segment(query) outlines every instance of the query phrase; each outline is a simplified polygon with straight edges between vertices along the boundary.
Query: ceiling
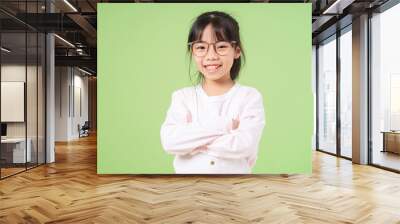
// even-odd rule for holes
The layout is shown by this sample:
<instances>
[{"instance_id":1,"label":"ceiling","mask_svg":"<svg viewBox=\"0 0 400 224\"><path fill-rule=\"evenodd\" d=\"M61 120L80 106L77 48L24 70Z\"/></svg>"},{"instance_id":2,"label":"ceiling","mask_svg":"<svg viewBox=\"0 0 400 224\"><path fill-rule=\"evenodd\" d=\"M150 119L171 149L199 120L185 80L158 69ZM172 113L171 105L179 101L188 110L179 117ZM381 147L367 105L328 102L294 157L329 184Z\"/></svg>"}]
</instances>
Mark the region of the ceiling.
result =
<instances>
[{"instance_id":1,"label":"ceiling","mask_svg":"<svg viewBox=\"0 0 400 224\"><path fill-rule=\"evenodd\" d=\"M88 0L47 0L47 8L46 5L46 0L1 0L0 5L0 15L1 29L3 33L7 33L4 38L9 38L7 42L14 42L12 46L19 50L18 45L24 46L25 41L21 39L22 35L17 33L25 32L25 27L31 31L48 32L55 32L60 38L55 38L56 50L56 65L64 65L85 67L96 73L97 41L97 3L103 2L116 3L123 3L154 2L158 3L181 2L237 2L268 3L312 3L312 32L314 44L335 32L337 25L337 21L341 20L341 26L346 26L347 23L351 23L351 17L366 11L371 10L379 6L389 0L256 0L238 1L192 0L188 1L184 0ZM31 51L30 46L35 47L34 44L28 46L28 52Z\"/></svg>"}]
</instances>

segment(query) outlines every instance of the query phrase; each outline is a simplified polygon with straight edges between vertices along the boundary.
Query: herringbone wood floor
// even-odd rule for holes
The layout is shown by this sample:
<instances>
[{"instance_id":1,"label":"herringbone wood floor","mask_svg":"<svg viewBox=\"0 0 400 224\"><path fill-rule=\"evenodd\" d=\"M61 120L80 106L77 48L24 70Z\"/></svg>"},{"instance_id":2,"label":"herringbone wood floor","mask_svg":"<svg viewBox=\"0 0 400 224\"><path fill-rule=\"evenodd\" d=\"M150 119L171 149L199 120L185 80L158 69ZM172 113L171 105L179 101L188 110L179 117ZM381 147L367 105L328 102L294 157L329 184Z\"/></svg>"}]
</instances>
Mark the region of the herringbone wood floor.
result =
<instances>
[{"instance_id":1,"label":"herringbone wood floor","mask_svg":"<svg viewBox=\"0 0 400 224\"><path fill-rule=\"evenodd\" d=\"M400 223L400 175L368 166L353 165L351 162L318 152L314 156L314 175L289 175L211 176L192 176L178 177L170 176L120 175L96 175L96 142L94 136L74 142L56 145L56 163L39 167L1 181L0 182L0 223L173 223L351 223Z\"/></svg>"}]
</instances>

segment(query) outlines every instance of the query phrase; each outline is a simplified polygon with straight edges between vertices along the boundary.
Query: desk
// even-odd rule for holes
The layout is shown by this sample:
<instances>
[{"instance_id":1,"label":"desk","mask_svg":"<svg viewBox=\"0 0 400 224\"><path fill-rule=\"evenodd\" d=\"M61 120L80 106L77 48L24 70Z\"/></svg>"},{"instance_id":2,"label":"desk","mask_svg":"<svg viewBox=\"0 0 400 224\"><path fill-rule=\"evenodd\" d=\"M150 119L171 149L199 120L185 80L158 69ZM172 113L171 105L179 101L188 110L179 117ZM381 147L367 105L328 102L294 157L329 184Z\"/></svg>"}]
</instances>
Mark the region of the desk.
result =
<instances>
[{"instance_id":1,"label":"desk","mask_svg":"<svg viewBox=\"0 0 400 224\"><path fill-rule=\"evenodd\" d=\"M2 150L1 154L3 158L7 161L5 162L14 163L20 163L31 162L31 146L32 142L30 138L27 138L27 143L28 141L26 153L25 155L25 138L7 138L5 139L1 139ZM24 160L27 158L27 161Z\"/></svg>"},{"instance_id":2,"label":"desk","mask_svg":"<svg viewBox=\"0 0 400 224\"><path fill-rule=\"evenodd\" d=\"M399 131L395 132L389 131L385 131L387 132L380 132L383 133L383 148L382 152L390 152L398 154L400 154L400 133Z\"/></svg>"}]
</instances>

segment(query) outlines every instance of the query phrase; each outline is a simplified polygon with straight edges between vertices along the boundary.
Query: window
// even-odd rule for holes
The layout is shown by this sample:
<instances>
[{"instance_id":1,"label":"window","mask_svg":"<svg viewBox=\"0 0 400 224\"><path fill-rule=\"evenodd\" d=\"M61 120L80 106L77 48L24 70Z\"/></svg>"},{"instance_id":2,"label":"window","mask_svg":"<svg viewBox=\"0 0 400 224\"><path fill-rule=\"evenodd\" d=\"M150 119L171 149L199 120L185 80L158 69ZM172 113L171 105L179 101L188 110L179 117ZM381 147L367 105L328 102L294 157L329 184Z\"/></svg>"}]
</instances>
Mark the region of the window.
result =
<instances>
[{"instance_id":1,"label":"window","mask_svg":"<svg viewBox=\"0 0 400 224\"><path fill-rule=\"evenodd\" d=\"M371 121L372 153L371 155L373 164L397 170L400 170L400 132L391 132L400 130L400 65L399 61L400 55L400 33L398 30L398 25L400 21L400 4L399 4L379 14L374 14L371 20L371 48L371 58L372 62L371 81Z\"/></svg>"},{"instance_id":2,"label":"window","mask_svg":"<svg viewBox=\"0 0 400 224\"><path fill-rule=\"evenodd\" d=\"M336 153L336 40L336 36L333 36L323 43L319 45L318 50L318 91L319 89L318 98L318 108L319 106L318 114L319 118L318 127L318 149L332 153Z\"/></svg>"},{"instance_id":3,"label":"window","mask_svg":"<svg viewBox=\"0 0 400 224\"><path fill-rule=\"evenodd\" d=\"M351 25L343 30L340 39L340 123L340 140L341 145L340 148L341 156L352 158L352 36Z\"/></svg>"}]
</instances>

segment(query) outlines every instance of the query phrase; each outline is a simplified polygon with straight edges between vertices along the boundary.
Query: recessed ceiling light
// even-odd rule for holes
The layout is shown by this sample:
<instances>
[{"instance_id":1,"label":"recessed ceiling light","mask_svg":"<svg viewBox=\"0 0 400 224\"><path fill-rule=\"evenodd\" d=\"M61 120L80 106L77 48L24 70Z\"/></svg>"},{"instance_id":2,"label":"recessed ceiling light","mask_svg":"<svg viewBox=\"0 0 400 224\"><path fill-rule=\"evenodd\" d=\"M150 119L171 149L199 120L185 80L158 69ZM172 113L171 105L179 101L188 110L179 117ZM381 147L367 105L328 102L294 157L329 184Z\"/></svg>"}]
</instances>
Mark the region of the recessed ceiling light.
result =
<instances>
[{"instance_id":1,"label":"recessed ceiling light","mask_svg":"<svg viewBox=\"0 0 400 224\"><path fill-rule=\"evenodd\" d=\"M60 36L56 34L53 35L68 45L74 48L75 48L75 45L74 45L70 42Z\"/></svg>"},{"instance_id":2,"label":"recessed ceiling light","mask_svg":"<svg viewBox=\"0 0 400 224\"><path fill-rule=\"evenodd\" d=\"M12 51L4 47L1 47L1 51L3 51L7 53L10 53Z\"/></svg>"},{"instance_id":3,"label":"recessed ceiling light","mask_svg":"<svg viewBox=\"0 0 400 224\"><path fill-rule=\"evenodd\" d=\"M78 12L78 10L69 2L67 1L69 0L64 0L64 1L73 11Z\"/></svg>"},{"instance_id":4,"label":"recessed ceiling light","mask_svg":"<svg viewBox=\"0 0 400 224\"><path fill-rule=\"evenodd\" d=\"M356 0L337 0L327 8L322 14L342 14L344 9L354 2Z\"/></svg>"},{"instance_id":5,"label":"recessed ceiling light","mask_svg":"<svg viewBox=\"0 0 400 224\"><path fill-rule=\"evenodd\" d=\"M79 70L84 73L90 75L91 76L93 75L89 72L78 67L78 71Z\"/></svg>"}]
</instances>

